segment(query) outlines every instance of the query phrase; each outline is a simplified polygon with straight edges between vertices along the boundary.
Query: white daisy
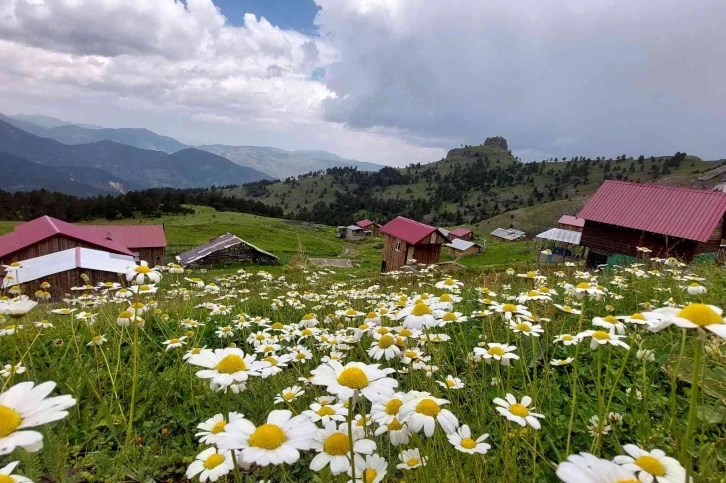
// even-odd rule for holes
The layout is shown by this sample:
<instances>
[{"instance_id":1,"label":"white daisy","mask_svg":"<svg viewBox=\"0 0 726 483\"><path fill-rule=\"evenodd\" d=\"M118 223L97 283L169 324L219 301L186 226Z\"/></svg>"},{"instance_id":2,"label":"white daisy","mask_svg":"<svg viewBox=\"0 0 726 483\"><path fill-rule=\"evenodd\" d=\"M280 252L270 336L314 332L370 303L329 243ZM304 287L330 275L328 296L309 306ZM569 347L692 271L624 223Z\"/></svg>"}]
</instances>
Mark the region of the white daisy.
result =
<instances>
[{"instance_id":1,"label":"white daisy","mask_svg":"<svg viewBox=\"0 0 726 483\"><path fill-rule=\"evenodd\" d=\"M495 409L503 416L509 420L518 424L524 427L528 424L535 429L542 428L537 418L544 418L543 414L531 412L529 406L533 400L528 396L524 396L519 404L516 399L511 393L505 395L506 400L496 397L493 401L497 406Z\"/></svg>"},{"instance_id":2,"label":"white daisy","mask_svg":"<svg viewBox=\"0 0 726 483\"><path fill-rule=\"evenodd\" d=\"M219 439L220 435L223 434L228 423L244 417L243 413L231 412L228 414L229 421L225 421L223 414L218 414L197 425L197 429L202 430L194 435L195 437L200 438L200 442L206 444L215 445Z\"/></svg>"},{"instance_id":3,"label":"white daisy","mask_svg":"<svg viewBox=\"0 0 726 483\"><path fill-rule=\"evenodd\" d=\"M308 416L313 423L321 422L324 425L331 421L346 421L347 410L343 403L323 405L315 402L310 405L310 409L303 411L302 414Z\"/></svg>"},{"instance_id":4,"label":"white daisy","mask_svg":"<svg viewBox=\"0 0 726 483\"><path fill-rule=\"evenodd\" d=\"M312 376L311 384L326 386L328 392L344 400L350 399L357 390L371 402L376 402L393 394L398 384L396 380L385 376L394 372L393 368L380 369L378 364L370 365L358 362L350 362L344 366L336 361L331 361L311 371Z\"/></svg>"},{"instance_id":5,"label":"white daisy","mask_svg":"<svg viewBox=\"0 0 726 483\"><path fill-rule=\"evenodd\" d=\"M475 347L473 350L474 355L483 358L487 363L491 363L492 360L498 361L505 366L509 366L511 360L518 360L520 357L513 351L516 351L516 346L509 346L505 344L493 343L487 343L488 348Z\"/></svg>"},{"instance_id":6,"label":"white daisy","mask_svg":"<svg viewBox=\"0 0 726 483\"><path fill-rule=\"evenodd\" d=\"M247 355L241 350L237 348L223 348L225 349L204 350L188 359L189 363L206 368L197 372L196 375L203 379L210 379L210 383L225 389L230 385L244 383L250 375L259 375L259 372L262 368L267 367L268 363L261 361L256 361L256 355Z\"/></svg>"},{"instance_id":7,"label":"white daisy","mask_svg":"<svg viewBox=\"0 0 726 483\"><path fill-rule=\"evenodd\" d=\"M274 404L279 404L294 401L306 392L299 386L295 385L281 390L279 394L275 396Z\"/></svg>"},{"instance_id":8,"label":"white daisy","mask_svg":"<svg viewBox=\"0 0 726 483\"><path fill-rule=\"evenodd\" d=\"M566 461L558 465L556 472L557 475L563 483L638 483L636 475L632 472L608 460L601 459L589 453L579 453L581 454L570 455Z\"/></svg>"},{"instance_id":9,"label":"white daisy","mask_svg":"<svg viewBox=\"0 0 726 483\"><path fill-rule=\"evenodd\" d=\"M425 466L428 458L420 455L420 452L418 448L413 448L415 449L404 450L399 454L399 458L401 463L397 465L397 469L401 469L410 470L420 467Z\"/></svg>"},{"instance_id":10,"label":"white daisy","mask_svg":"<svg viewBox=\"0 0 726 483\"><path fill-rule=\"evenodd\" d=\"M16 461L10 463L4 467L0 469L0 482L7 483L33 483L32 480L24 476L11 473L20 462Z\"/></svg>"},{"instance_id":11,"label":"white daisy","mask_svg":"<svg viewBox=\"0 0 726 483\"><path fill-rule=\"evenodd\" d=\"M452 390L461 389L465 387L465 385L460 378L451 375L447 375L447 377L442 381L436 381L438 385L446 389Z\"/></svg>"},{"instance_id":12,"label":"white daisy","mask_svg":"<svg viewBox=\"0 0 726 483\"><path fill-rule=\"evenodd\" d=\"M326 424L324 428L318 430L315 440L315 448L318 452L311 462L310 469L317 472L329 465L334 476L346 472L350 469L350 460L351 444L348 429L348 424L344 422L339 425L332 421ZM353 434L353 453L370 455L377 449L374 441L362 438L363 431L354 427Z\"/></svg>"},{"instance_id":13,"label":"white daisy","mask_svg":"<svg viewBox=\"0 0 726 483\"><path fill-rule=\"evenodd\" d=\"M423 429L426 436L431 437L434 433L436 422L439 423L446 434L450 434L456 430L459 425L458 420L455 415L448 410L440 406L450 403L447 399L436 398L427 392L411 391L404 397L403 404L400 409L401 420L407 424L412 432L418 432Z\"/></svg>"},{"instance_id":14,"label":"white daisy","mask_svg":"<svg viewBox=\"0 0 726 483\"><path fill-rule=\"evenodd\" d=\"M423 330L424 327L435 327L438 323L437 319L434 317L432 308L421 300L415 304L407 306L398 312L395 319L403 319L403 327L414 330Z\"/></svg>"},{"instance_id":15,"label":"white daisy","mask_svg":"<svg viewBox=\"0 0 726 483\"><path fill-rule=\"evenodd\" d=\"M659 449L648 451L643 450L632 444L627 444L622 447L629 454L615 457L613 461L627 469L638 474L638 478L641 483L653 483L655 480L658 483L684 483L686 480L686 470L676 459L666 456L665 452ZM692 481L691 477L688 481Z\"/></svg>"},{"instance_id":16,"label":"white daisy","mask_svg":"<svg viewBox=\"0 0 726 483\"><path fill-rule=\"evenodd\" d=\"M447 435L449 442L459 451L470 454L486 454L491 447L491 445L485 442L489 435L485 434L476 439L473 439L468 425L463 425L455 432Z\"/></svg>"},{"instance_id":17,"label":"white daisy","mask_svg":"<svg viewBox=\"0 0 726 483\"><path fill-rule=\"evenodd\" d=\"M375 454L365 456L365 460L362 456L356 454L355 457L356 481L350 480L347 483L380 483L384 478L386 476L388 465L384 458ZM352 468L349 468L347 474L352 477Z\"/></svg>"},{"instance_id":18,"label":"white daisy","mask_svg":"<svg viewBox=\"0 0 726 483\"><path fill-rule=\"evenodd\" d=\"M208 480L214 482L232 471L234 467L234 462L230 451L218 451L213 447L207 449L200 453L187 469L186 476L190 479L198 475L200 483Z\"/></svg>"},{"instance_id":19,"label":"white daisy","mask_svg":"<svg viewBox=\"0 0 726 483\"><path fill-rule=\"evenodd\" d=\"M726 338L726 318L723 317L723 310L716 306L697 303L692 303L681 309L677 308L659 308L654 311L659 321L649 327L653 331L658 331L671 325L675 325L684 328L696 328L709 331L717 335L722 338Z\"/></svg>"},{"instance_id":20,"label":"white daisy","mask_svg":"<svg viewBox=\"0 0 726 483\"><path fill-rule=\"evenodd\" d=\"M401 350L396 344L396 340L392 335L388 334L381 335L377 333L373 334L374 341L368 351L368 356L375 360L379 360L384 357L388 360L399 357L401 354Z\"/></svg>"}]
</instances>

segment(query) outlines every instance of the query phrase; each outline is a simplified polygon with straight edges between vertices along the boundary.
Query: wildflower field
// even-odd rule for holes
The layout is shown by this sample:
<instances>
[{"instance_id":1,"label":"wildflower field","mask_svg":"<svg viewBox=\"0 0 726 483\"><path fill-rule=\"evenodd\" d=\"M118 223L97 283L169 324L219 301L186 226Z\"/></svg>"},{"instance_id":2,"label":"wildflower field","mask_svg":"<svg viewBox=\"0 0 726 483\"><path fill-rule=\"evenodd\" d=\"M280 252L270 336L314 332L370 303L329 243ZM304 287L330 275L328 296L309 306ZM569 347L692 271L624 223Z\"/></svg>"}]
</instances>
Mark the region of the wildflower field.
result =
<instances>
[{"instance_id":1,"label":"wildflower field","mask_svg":"<svg viewBox=\"0 0 726 483\"><path fill-rule=\"evenodd\" d=\"M395 274L362 280L338 281L333 272L301 269L276 276L253 268L229 274L183 270L179 267L131 267L128 275L98 287L81 287L62 302L43 302L44 294L23 294L22 282L0 300L0 361L3 365L0 412L0 483L28 481L61 482L183 481L274 482L499 482L638 483L723 482L726 471L726 324L721 309L726 302L726 275L711 263L687 268L673 260L645 260L639 265L587 272L571 265L531 273L466 271L448 274L430 268L417 275Z\"/></svg>"}]
</instances>

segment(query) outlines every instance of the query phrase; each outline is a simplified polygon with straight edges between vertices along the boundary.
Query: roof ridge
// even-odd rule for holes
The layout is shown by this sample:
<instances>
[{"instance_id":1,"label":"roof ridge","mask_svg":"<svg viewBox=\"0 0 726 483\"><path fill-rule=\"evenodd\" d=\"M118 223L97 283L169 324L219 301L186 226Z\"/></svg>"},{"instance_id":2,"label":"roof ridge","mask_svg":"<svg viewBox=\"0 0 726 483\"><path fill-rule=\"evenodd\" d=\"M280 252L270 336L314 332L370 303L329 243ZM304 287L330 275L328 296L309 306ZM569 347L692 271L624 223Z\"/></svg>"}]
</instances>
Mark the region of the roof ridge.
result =
<instances>
[{"instance_id":1,"label":"roof ridge","mask_svg":"<svg viewBox=\"0 0 726 483\"><path fill-rule=\"evenodd\" d=\"M615 183L634 186L643 186L655 189L686 191L690 191L704 194L713 193L717 195L726 195L726 192L714 191L706 189L692 187L673 185L669 185L653 182L635 182L620 180L614 180L605 180L603 184L608 183Z\"/></svg>"},{"instance_id":2,"label":"roof ridge","mask_svg":"<svg viewBox=\"0 0 726 483\"><path fill-rule=\"evenodd\" d=\"M55 233L60 233L61 231L57 226L55 223L53 218L47 215L43 215L47 222L48 222Z\"/></svg>"}]
</instances>

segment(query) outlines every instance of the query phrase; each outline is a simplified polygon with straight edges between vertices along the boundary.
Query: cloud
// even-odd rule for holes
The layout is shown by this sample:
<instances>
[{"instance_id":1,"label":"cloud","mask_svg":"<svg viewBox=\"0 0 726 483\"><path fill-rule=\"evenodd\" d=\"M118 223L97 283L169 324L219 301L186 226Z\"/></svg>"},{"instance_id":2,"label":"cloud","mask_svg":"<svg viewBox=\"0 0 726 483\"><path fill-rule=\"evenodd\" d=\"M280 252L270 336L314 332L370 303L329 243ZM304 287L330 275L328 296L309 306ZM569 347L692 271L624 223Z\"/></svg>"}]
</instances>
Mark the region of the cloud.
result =
<instances>
[{"instance_id":1,"label":"cloud","mask_svg":"<svg viewBox=\"0 0 726 483\"><path fill-rule=\"evenodd\" d=\"M722 87L726 64L717 60L726 56L726 32L715 19L726 17L726 3L720 0L703 0L695 4L673 0L642 0L634 3L617 0L561 0L553 2L497 0L432 2L424 0L315 0L322 9L316 21L324 39L336 48L340 60L326 69L325 84L338 95L323 100L324 119L363 129L378 126L394 127L421 137L452 137L475 144L492 135L505 135L516 150L560 156L577 154L666 153L681 149L708 157L726 156L726 91Z\"/></svg>"}]
</instances>

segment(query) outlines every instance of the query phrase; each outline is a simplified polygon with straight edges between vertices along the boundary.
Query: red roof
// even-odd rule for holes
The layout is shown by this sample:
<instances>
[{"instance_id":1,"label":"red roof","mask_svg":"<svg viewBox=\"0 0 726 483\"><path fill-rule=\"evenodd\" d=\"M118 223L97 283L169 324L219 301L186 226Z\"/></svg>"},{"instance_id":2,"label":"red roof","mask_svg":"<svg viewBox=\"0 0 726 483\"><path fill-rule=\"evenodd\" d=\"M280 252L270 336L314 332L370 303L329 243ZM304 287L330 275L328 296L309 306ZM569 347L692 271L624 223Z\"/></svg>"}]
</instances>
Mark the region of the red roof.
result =
<instances>
[{"instance_id":1,"label":"red roof","mask_svg":"<svg viewBox=\"0 0 726 483\"><path fill-rule=\"evenodd\" d=\"M459 227L451 231L450 234L451 235L460 237L465 236L472 233L471 230Z\"/></svg>"},{"instance_id":2,"label":"red roof","mask_svg":"<svg viewBox=\"0 0 726 483\"><path fill-rule=\"evenodd\" d=\"M583 208L577 216L586 220L614 225L687 239L707 242L726 212L726 193L654 184L639 184L620 181L609 180L604 182Z\"/></svg>"},{"instance_id":3,"label":"red roof","mask_svg":"<svg viewBox=\"0 0 726 483\"><path fill-rule=\"evenodd\" d=\"M128 248L151 248L166 247L167 244L163 225L80 225L77 227L95 235L113 240L118 242Z\"/></svg>"},{"instance_id":4,"label":"red roof","mask_svg":"<svg viewBox=\"0 0 726 483\"><path fill-rule=\"evenodd\" d=\"M584 227L585 221L584 219L575 216L569 215L564 215L559 219L558 223L561 224L579 227Z\"/></svg>"},{"instance_id":5,"label":"red roof","mask_svg":"<svg viewBox=\"0 0 726 483\"><path fill-rule=\"evenodd\" d=\"M374 224L374 222L370 220L366 219L364 219L357 222L356 223L357 226L364 229Z\"/></svg>"},{"instance_id":6,"label":"red roof","mask_svg":"<svg viewBox=\"0 0 726 483\"><path fill-rule=\"evenodd\" d=\"M414 245L438 230L437 228L412 220L399 216L383 226L379 231L383 233L405 241L406 242Z\"/></svg>"},{"instance_id":7,"label":"red roof","mask_svg":"<svg viewBox=\"0 0 726 483\"><path fill-rule=\"evenodd\" d=\"M132 256L134 254L120 243L88 232L77 226L48 216L44 216L16 226L13 232L0 236L0 258L56 235L60 235L87 243L114 252Z\"/></svg>"}]
</instances>

